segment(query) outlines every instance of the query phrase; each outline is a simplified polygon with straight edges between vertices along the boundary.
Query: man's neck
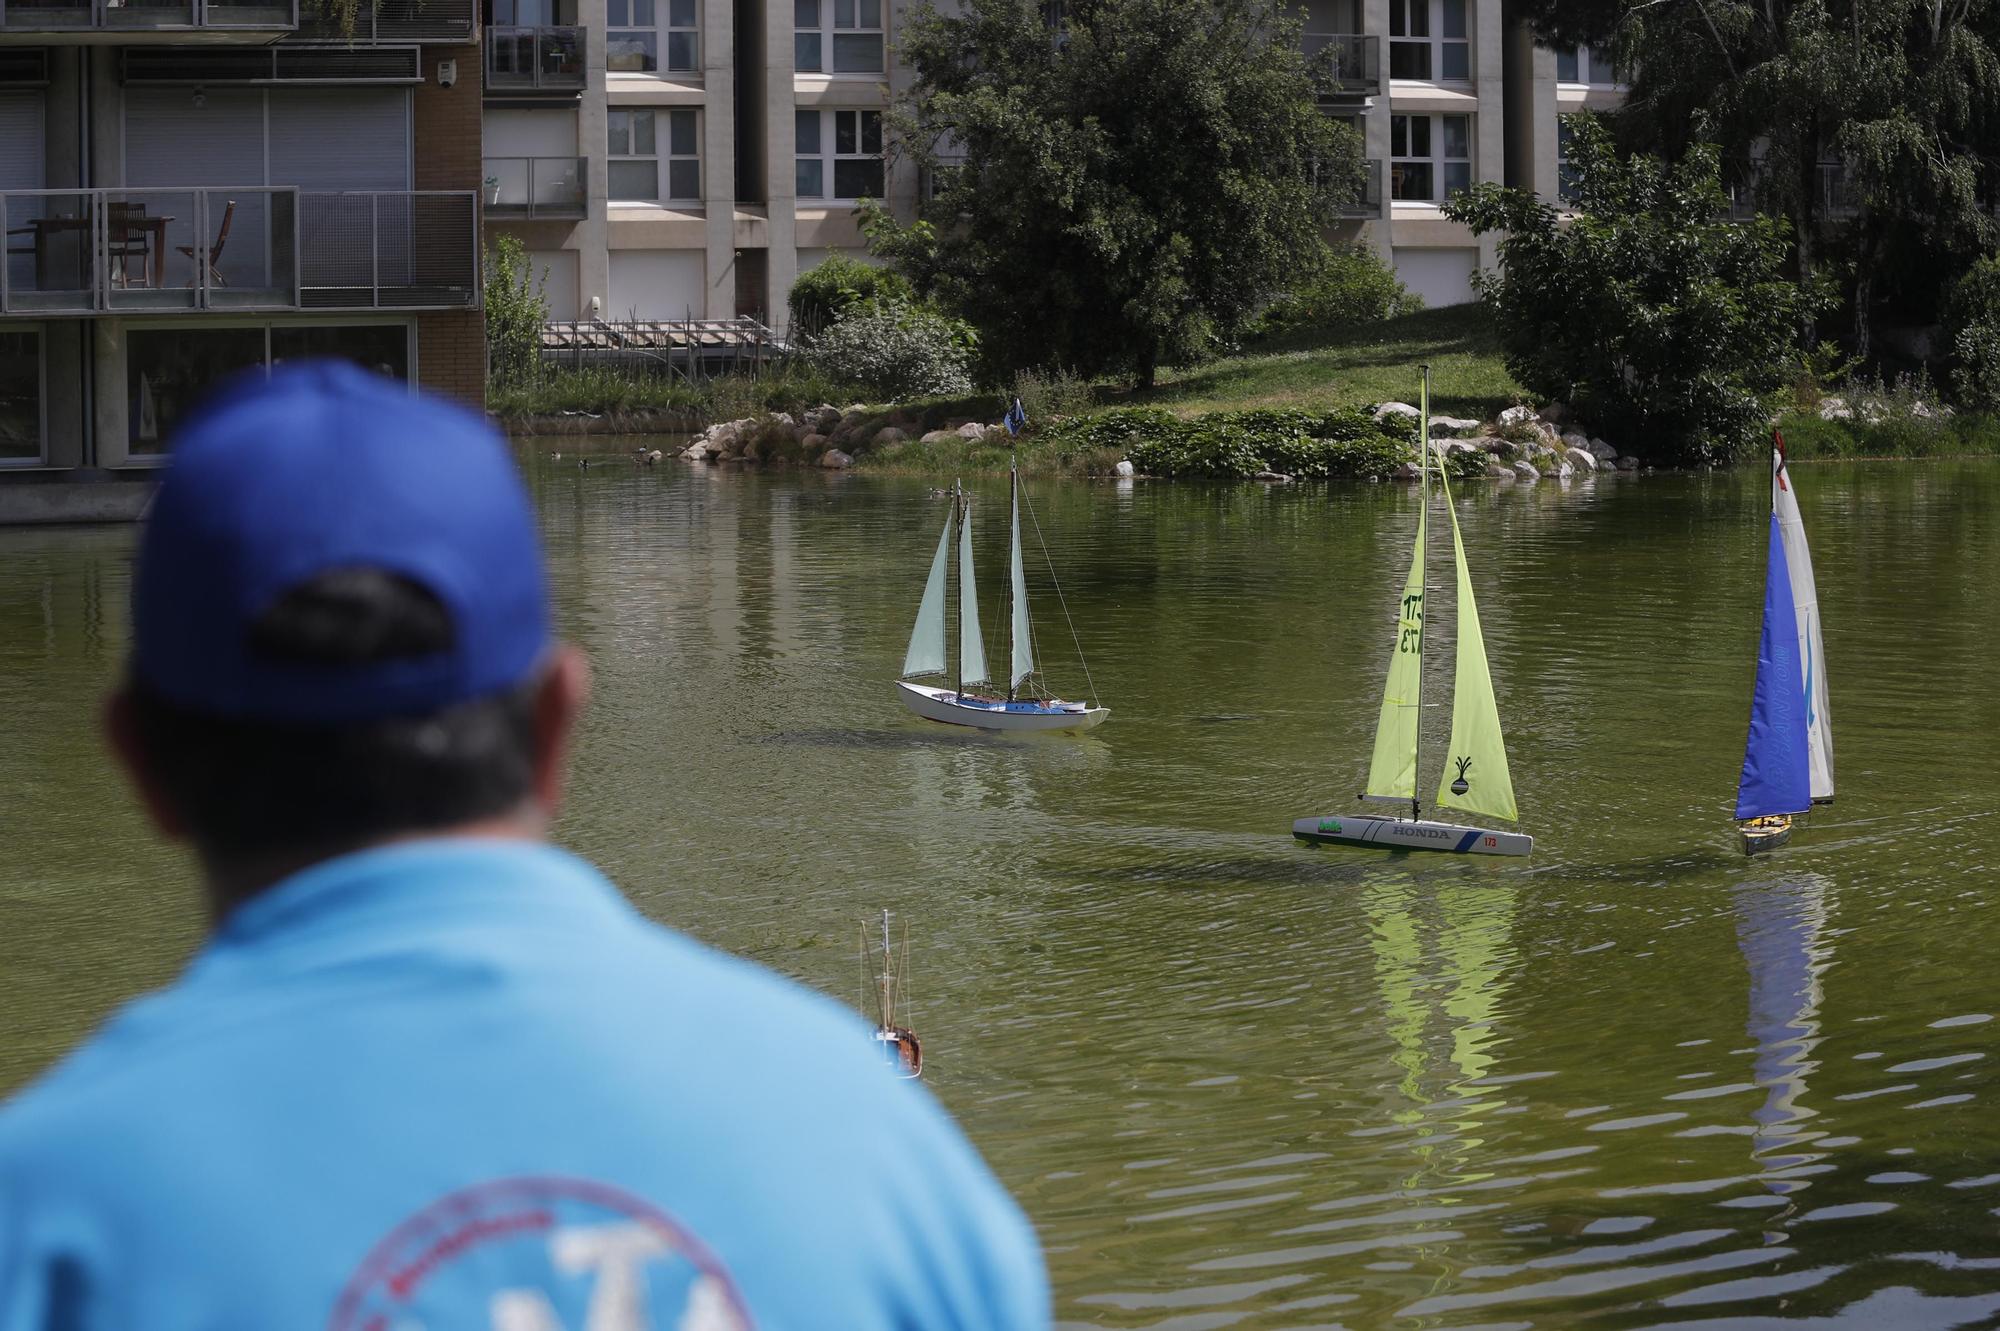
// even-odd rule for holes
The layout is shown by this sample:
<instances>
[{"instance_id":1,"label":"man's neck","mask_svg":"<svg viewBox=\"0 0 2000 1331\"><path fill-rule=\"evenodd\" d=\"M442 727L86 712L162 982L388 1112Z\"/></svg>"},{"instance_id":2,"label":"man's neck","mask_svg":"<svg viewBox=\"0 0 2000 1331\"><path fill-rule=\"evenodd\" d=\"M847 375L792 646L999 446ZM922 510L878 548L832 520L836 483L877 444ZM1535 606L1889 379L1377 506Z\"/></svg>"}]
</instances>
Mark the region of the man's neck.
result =
<instances>
[{"instance_id":1,"label":"man's neck","mask_svg":"<svg viewBox=\"0 0 2000 1331\"><path fill-rule=\"evenodd\" d=\"M212 924L220 924L239 907L279 883L321 863L363 851L420 841L451 840L486 841L540 841L547 836L547 819L537 810L524 809L504 816L440 828L411 831L380 838L267 855L219 860L203 851L201 859Z\"/></svg>"}]
</instances>

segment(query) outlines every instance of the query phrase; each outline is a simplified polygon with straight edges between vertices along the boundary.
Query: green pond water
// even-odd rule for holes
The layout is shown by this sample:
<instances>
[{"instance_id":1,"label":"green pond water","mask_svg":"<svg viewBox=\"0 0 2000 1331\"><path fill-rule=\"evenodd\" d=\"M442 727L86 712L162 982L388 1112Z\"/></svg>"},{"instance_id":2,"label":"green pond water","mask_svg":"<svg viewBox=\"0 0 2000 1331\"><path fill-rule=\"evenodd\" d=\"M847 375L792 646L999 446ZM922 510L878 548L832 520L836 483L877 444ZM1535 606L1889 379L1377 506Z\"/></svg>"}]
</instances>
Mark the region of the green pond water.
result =
<instances>
[{"instance_id":1,"label":"green pond water","mask_svg":"<svg viewBox=\"0 0 2000 1331\"><path fill-rule=\"evenodd\" d=\"M858 1005L860 922L886 907L911 929L911 1018L926 1040L927 1086L950 1106L1041 1229L1064 1327L1201 1328L1654 1326L1695 1323L1919 1328L1991 1324L2000 1314L2000 1139L1993 878L2000 853L2000 697L1989 679L2000 605L2000 466L1988 463L1796 467L1826 625L1840 796L1775 857L1745 861L1729 822L1754 666L1768 496L1762 471L1472 489L1459 499L1531 860L1388 857L1294 844L1292 818L1356 808L1416 509L1411 488L1071 484L1030 489L1110 722L1087 737L1007 741L926 725L903 712L891 690L944 509L925 480L559 462L526 448L565 631L590 651L599 683L560 839L604 865L650 915ZM94 707L124 651L131 531L0 530L0 1092L31 1077L125 997L168 979L198 941L201 913L186 867L146 836L94 738ZM1001 625L1005 482L976 480L988 629ZM1051 679L1074 694L1083 682L1040 560L1029 567ZM1434 612L1427 735L1442 749L1451 616ZM1453 604L1441 559L1434 611Z\"/></svg>"}]
</instances>

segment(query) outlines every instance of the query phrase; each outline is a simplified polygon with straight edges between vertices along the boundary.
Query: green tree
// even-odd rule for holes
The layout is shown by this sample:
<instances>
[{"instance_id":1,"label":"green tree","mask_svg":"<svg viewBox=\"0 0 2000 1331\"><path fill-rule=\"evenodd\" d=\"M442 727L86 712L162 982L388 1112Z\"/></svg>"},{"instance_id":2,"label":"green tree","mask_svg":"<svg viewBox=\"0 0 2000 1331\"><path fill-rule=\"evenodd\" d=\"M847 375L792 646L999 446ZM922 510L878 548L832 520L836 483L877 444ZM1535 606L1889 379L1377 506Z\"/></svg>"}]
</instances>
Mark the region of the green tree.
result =
<instances>
[{"instance_id":1,"label":"green tree","mask_svg":"<svg viewBox=\"0 0 2000 1331\"><path fill-rule=\"evenodd\" d=\"M1522 0L1518 11L1550 44L1613 43L1634 75L1631 91L1617 122L1626 146L1678 156L1697 141L1717 145L1729 174L1750 189L1759 207L1792 222L1795 272L1809 282L1829 267L1844 281L1857 351L1868 354L1877 309L1898 302L1922 323L1933 317L1944 286L1977 254L1995 243L1993 208L2000 180L2000 0ZM1804 342L1817 340L1809 320Z\"/></svg>"},{"instance_id":2,"label":"green tree","mask_svg":"<svg viewBox=\"0 0 2000 1331\"><path fill-rule=\"evenodd\" d=\"M1088 374L1130 370L1149 386L1160 363L1197 357L1236 336L1259 307L1321 261L1323 218L1359 188L1360 160L1355 136L1315 107L1316 70L1301 52L1298 23L1274 14L1266 0L1078 0L1056 8L1030 0L962 0L961 13L943 14L926 2L908 19L900 54L916 74L893 119L903 151L931 170L936 189L924 212L930 231L915 238L877 226L877 252L894 253L919 290L963 314L980 330L992 371L1003 380L1015 369L1061 366Z\"/></svg>"},{"instance_id":3,"label":"green tree","mask_svg":"<svg viewBox=\"0 0 2000 1331\"><path fill-rule=\"evenodd\" d=\"M548 305L541 288L548 275L545 269L538 280L522 243L512 235L503 235L485 254L485 320L489 381L498 387L532 381L539 374L541 331L548 318Z\"/></svg>"},{"instance_id":4,"label":"green tree","mask_svg":"<svg viewBox=\"0 0 2000 1331\"><path fill-rule=\"evenodd\" d=\"M907 301L912 294L909 282L894 270L836 254L797 276L788 294L791 333L795 336L812 336L827 330L850 310L874 304Z\"/></svg>"},{"instance_id":5,"label":"green tree","mask_svg":"<svg viewBox=\"0 0 2000 1331\"><path fill-rule=\"evenodd\" d=\"M1531 194L1485 183L1455 197L1444 211L1476 232L1502 231L1500 272L1482 277L1482 294L1497 316L1510 373L1536 395L1569 402L1586 421L1645 455L1676 463L1722 461L1759 438L1766 418L1762 398L1780 387L1796 364L1794 332L1820 299L1785 276L1786 224L1774 218L1729 222L1714 148L1699 145L1676 165L1648 155L1622 156L1594 118L1579 117L1572 140L1577 215L1567 221Z\"/></svg>"}]
</instances>

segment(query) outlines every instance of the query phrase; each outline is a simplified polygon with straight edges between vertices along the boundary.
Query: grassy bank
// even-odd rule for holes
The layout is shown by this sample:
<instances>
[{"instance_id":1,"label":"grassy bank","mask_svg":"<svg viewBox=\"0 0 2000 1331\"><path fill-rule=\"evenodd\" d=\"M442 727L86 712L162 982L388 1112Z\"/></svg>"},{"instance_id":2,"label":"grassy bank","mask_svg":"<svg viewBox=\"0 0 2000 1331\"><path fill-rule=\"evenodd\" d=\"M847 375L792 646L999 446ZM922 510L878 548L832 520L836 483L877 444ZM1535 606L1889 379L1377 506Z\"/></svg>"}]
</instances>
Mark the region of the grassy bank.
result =
<instances>
[{"instance_id":1,"label":"grassy bank","mask_svg":"<svg viewBox=\"0 0 2000 1331\"><path fill-rule=\"evenodd\" d=\"M1981 413L1956 413L1950 416L1926 418L1913 415L1889 416L1874 422L1858 419L1824 420L1816 413L1792 412L1785 414L1779 423L1790 456L1795 459L1903 458L1908 459L2000 455L2000 418Z\"/></svg>"}]
</instances>

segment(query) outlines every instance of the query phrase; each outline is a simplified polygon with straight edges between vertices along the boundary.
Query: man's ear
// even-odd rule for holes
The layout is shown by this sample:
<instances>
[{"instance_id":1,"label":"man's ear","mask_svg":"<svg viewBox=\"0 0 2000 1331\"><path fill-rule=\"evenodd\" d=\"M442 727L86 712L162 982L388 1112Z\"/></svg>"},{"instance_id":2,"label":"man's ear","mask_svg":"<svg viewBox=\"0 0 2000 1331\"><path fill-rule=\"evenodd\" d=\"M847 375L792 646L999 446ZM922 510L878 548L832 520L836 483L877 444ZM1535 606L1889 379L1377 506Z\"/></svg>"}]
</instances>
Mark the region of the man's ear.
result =
<instances>
[{"instance_id":1,"label":"man's ear","mask_svg":"<svg viewBox=\"0 0 2000 1331\"><path fill-rule=\"evenodd\" d=\"M569 755L576 726L588 701L591 684L590 666L582 651L573 644L560 643L536 689L534 711L536 744L533 798L546 817L553 819L559 812L566 785Z\"/></svg>"},{"instance_id":2,"label":"man's ear","mask_svg":"<svg viewBox=\"0 0 2000 1331\"><path fill-rule=\"evenodd\" d=\"M106 698L102 712L102 726L106 742L130 781L139 800L154 828L170 841L186 840L186 829L178 811L151 771L137 723L135 701L128 687L121 686Z\"/></svg>"}]
</instances>

